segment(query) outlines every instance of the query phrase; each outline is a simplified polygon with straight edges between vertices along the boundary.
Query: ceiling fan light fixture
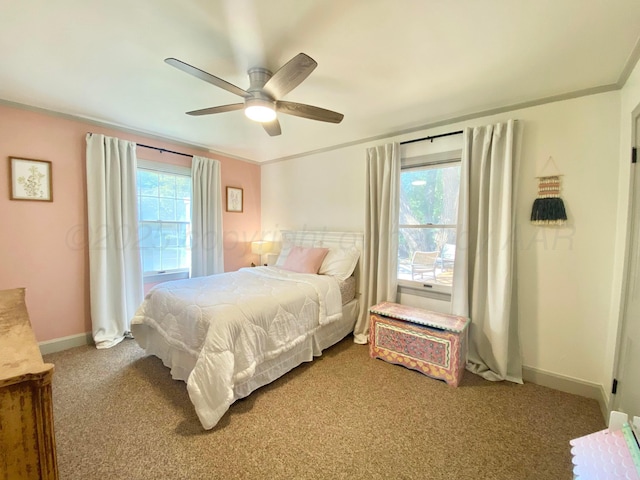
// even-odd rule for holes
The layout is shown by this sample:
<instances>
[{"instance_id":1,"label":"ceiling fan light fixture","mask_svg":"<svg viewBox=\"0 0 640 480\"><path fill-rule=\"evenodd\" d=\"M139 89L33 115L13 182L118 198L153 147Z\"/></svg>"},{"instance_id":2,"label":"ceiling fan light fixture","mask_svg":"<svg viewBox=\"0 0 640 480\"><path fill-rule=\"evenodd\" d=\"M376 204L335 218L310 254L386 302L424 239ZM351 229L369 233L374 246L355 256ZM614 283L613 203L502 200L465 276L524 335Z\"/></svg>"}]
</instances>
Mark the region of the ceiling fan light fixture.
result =
<instances>
[{"instance_id":1,"label":"ceiling fan light fixture","mask_svg":"<svg viewBox=\"0 0 640 480\"><path fill-rule=\"evenodd\" d=\"M245 114L248 118L257 122L263 123L273 121L276 117L276 113L274 109L270 107L258 105L248 106L245 109Z\"/></svg>"},{"instance_id":2,"label":"ceiling fan light fixture","mask_svg":"<svg viewBox=\"0 0 640 480\"><path fill-rule=\"evenodd\" d=\"M276 113L274 105L274 102L259 98L246 99L245 110L245 115L251 120L262 123L270 122L276 119Z\"/></svg>"}]
</instances>

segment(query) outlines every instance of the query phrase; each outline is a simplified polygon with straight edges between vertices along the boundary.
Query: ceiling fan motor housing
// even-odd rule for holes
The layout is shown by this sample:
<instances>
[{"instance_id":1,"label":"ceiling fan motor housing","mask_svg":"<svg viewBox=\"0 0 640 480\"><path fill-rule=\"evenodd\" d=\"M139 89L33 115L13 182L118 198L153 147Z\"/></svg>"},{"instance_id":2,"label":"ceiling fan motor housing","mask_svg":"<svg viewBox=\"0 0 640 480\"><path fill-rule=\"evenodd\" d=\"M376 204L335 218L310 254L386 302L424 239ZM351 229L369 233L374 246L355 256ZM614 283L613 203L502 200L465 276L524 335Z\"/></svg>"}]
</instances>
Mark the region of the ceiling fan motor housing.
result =
<instances>
[{"instance_id":1,"label":"ceiling fan motor housing","mask_svg":"<svg viewBox=\"0 0 640 480\"><path fill-rule=\"evenodd\" d=\"M267 69L259 67L253 67L248 70L248 73L250 82L250 86L247 91L251 92L255 90L261 90L269 79L272 77L272 72Z\"/></svg>"},{"instance_id":2,"label":"ceiling fan motor housing","mask_svg":"<svg viewBox=\"0 0 640 480\"><path fill-rule=\"evenodd\" d=\"M250 82L250 86L246 91L251 95L245 98L245 107L262 107L270 109L274 111L276 107L275 103L275 99L263 90L263 87L272 76L272 74L268 69L257 67L249 69L248 73Z\"/></svg>"}]
</instances>

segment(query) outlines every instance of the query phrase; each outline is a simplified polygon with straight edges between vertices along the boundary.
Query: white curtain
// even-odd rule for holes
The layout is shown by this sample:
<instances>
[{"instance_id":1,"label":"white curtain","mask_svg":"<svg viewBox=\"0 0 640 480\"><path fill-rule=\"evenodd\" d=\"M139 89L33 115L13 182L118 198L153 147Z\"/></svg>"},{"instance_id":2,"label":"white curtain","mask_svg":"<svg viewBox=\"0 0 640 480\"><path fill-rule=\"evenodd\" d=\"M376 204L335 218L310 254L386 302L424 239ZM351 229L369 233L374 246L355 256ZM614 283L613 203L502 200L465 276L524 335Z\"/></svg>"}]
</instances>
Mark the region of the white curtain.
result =
<instances>
[{"instance_id":1,"label":"white curtain","mask_svg":"<svg viewBox=\"0 0 640 480\"><path fill-rule=\"evenodd\" d=\"M360 314L354 330L354 343L366 344L368 340L369 324L368 308L382 301L396 301L397 293L397 262L400 173L400 146L397 142L366 149L366 211L363 262L363 310Z\"/></svg>"},{"instance_id":2,"label":"white curtain","mask_svg":"<svg viewBox=\"0 0 640 480\"><path fill-rule=\"evenodd\" d=\"M519 123L509 119L507 123L464 129L456 250L452 296L452 314L468 316L471 320L469 335L467 369L489 380L508 380L522 384L521 357L518 330L515 239L516 183L521 133Z\"/></svg>"},{"instance_id":3,"label":"white curtain","mask_svg":"<svg viewBox=\"0 0 640 480\"><path fill-rule=\"evenodd\" d=\"M86 134L86 156L90 285L91 312L93 336L97 348L109 348L120 342L130 330L130 321L143 298L143 285L141 261L138 245L138 222L136 180L136 143L96 134Z\"/></svg>"},{"instance_id":4,"label":"white curtain","mask_svg":"<svg viewBox=\"0 0 640 480\"><path fill-rule=\"evenodd\" d=\"M222 204L220 162L209 158L194 156L192 163L192 244L191 277L206 276L224 272L222 217Z\"/></svg>"}]
</instances>

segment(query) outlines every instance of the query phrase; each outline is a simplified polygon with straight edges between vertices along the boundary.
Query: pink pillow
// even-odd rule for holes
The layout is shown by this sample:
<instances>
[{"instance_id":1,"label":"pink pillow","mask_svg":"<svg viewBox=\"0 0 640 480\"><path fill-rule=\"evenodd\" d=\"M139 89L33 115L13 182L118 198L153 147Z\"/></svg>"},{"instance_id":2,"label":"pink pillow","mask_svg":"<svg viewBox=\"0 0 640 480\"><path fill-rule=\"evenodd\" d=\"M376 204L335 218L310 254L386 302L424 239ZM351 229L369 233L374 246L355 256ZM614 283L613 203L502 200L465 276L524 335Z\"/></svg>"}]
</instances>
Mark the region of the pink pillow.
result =
<instances>
[{"instance_id":1,"label":"pink pillow","mask_svg":"<svg viewBox=\"0 0 640 480\"><path fill-rule=\"evenodd\" d=\"M328 248L318 248L294 246L292 247L290 252L281 268L300 273L310 273L317 274L324 259L328 252Z\"/></svg>"}]
</instances>

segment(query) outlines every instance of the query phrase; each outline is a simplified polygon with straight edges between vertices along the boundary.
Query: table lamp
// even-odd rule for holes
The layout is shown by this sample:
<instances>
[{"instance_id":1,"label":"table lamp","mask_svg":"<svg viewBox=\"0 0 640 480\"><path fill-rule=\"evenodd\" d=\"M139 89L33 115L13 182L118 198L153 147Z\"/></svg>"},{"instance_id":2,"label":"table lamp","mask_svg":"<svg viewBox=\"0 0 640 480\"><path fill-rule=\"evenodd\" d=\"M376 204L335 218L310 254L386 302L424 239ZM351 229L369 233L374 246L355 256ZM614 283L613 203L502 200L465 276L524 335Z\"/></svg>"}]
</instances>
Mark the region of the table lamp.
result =
<instances>
[{"instance_id":1,"label":"table lamp","mask_svg":"<svg viewBox=\"0 0 640 480\"><path fill-rule=\"evenodd\" d=\"M252 253L256 255L260 255L260 265L267 265L263 260L263 256L270 252L272 247L272 242L268 241L264 241L260 240L262 241L257 241L251 242L251 249Z\"/></svg>"}]
</instances>

